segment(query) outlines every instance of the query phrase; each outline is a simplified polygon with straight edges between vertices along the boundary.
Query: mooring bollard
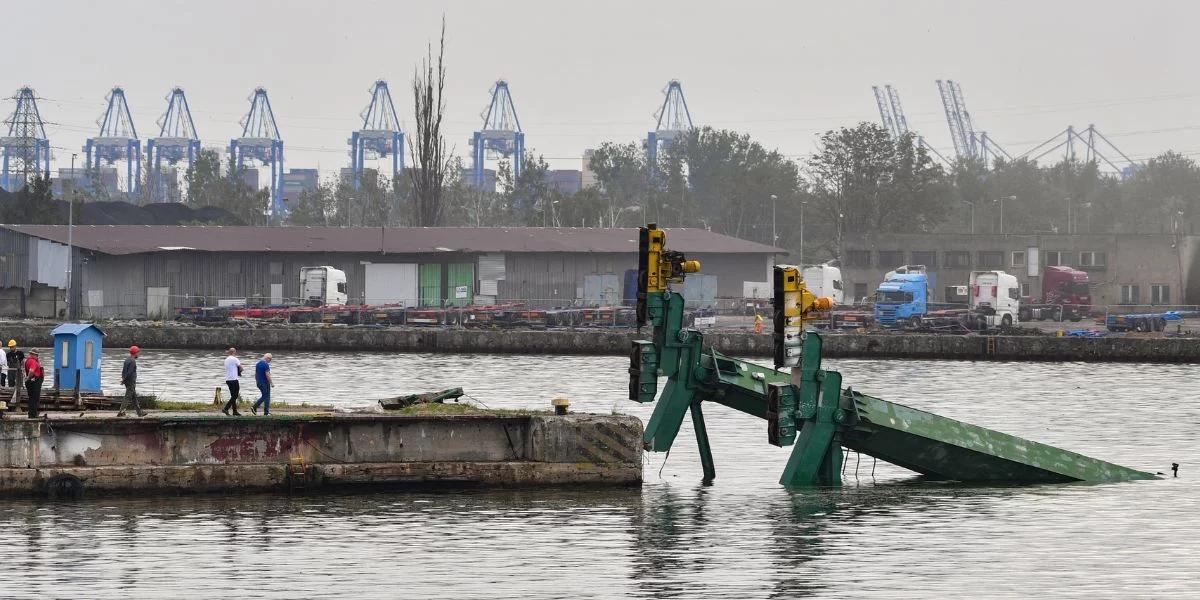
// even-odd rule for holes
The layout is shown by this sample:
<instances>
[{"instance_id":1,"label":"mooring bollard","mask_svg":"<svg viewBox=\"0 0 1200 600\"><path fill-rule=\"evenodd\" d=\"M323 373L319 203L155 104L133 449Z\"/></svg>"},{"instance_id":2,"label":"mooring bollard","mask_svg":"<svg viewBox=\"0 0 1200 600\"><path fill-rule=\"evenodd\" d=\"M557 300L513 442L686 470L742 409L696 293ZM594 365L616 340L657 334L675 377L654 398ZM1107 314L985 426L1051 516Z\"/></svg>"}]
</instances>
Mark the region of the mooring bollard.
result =
<instances>
[{"instance_id":1,"label":"mooring bollard","mask_svg":"<svg viewBox=\"0 0 1200 600\"><path fill-rule=\"evenodd\" d=\"M551 403L554 408L555 414L560 416L568 414L569 400L566 398L554 398Z\"/></svg>"}]
</instances>

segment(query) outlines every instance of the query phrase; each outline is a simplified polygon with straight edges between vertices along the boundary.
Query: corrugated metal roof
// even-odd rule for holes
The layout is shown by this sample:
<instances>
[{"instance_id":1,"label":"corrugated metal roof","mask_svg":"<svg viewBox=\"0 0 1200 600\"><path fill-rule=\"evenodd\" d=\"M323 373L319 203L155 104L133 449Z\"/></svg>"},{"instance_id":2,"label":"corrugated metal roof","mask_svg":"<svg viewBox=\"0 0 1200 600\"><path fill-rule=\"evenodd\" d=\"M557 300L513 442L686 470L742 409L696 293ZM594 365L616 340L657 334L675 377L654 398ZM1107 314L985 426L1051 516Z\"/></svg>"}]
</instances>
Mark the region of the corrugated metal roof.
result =
<instances>
[{"instance_id":1,"label":"corrugated metal roof","mask_svg":"<svg viewBox=\"0 0 1200 600\"><path fill-rule=\"evenodd\" d=\"M371 252L404 253L466 252L636 252L637 229L561 228L469 228L465 227L411 228L267 227L107 225L74 226L73 242L78 247L112 255L185 250L247 252ZM781 249L700 229L668 229L669 248L692 253L787 253ZM12 231L65 244L68 238L67 225L0 225Z\"/></svg>"},{"instance_id":2,"label":"corrugated metal roof","mask_svg":"<svg viewBox=\"0 0 1200 600\"><path fill-rule=\"evenodd\" d=\"M64 334L69 335L75 335L89 328L95 328L102 336L106 334L97 326L91 323L63 323L55 328L51 333L54 335Z\"/></svg>"}]
</instances>

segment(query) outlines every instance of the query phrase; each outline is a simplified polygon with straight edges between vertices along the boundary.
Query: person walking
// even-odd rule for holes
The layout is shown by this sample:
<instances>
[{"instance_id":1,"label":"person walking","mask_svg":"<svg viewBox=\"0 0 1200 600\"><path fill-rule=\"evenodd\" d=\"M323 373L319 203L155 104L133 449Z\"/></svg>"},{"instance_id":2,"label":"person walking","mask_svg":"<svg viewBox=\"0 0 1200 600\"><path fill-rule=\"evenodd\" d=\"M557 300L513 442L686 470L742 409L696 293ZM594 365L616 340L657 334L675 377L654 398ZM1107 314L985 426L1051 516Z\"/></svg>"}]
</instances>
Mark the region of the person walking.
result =
<instances>
[{"instance_id":1,"label":"person walking","mask_svg":"<svg viewBox=\"0 0 1200 600\"><path fill-rule=\"evenodd\" d=\"M0 359L0 388L9 385L8 378L9 369L7 357L8 351L5 347L3 350L3 355Z\"/></svg>"},{"instance_id":2,"label":"person walking","mask_svg":"<svg viewBox=\"0 0 1200 600\"><path fill-rule=\"evenodd\" d=\"M40 363L37 350L31 350L28 357L25 361L24 367L25 379L24 383L28 394L28 418L35 419L39 417L39 407L41 387L44 379L44 371Z\"/></svg>"},{"instance_id":3,"label":"person walking","mask_svg":"<svg viewBox=\"0 0 1200 600\"><path fill-rule=\"evenodd\" d=\"M125 389L125 395L118 412L117 417L124 417L131 403L138 417L144 417L146 412L141 409L136 390L137 368L137 360L141 351L138 346L134 345L129 348L129 355L125 360L122 369L121 382Z\"/></svg>"},{"instance_id":4,"label":"person walking","mask_svg":"<svg viewBox=\"0 0 1200 600\"><path fill-rule=\"evenodd\" d=\"M24 375L22 371L25 360L25 354L17 348L17 343L15 339L10 339L7 344L7 351L6 360L9 372L9 383L13 388L13 393L9 403L10 410L15 411L19 410L20 397L24 383Z\"/></svg>"},{"instance_id":5,"label":"person walking","mask_svg":"<svg viewBox=\"0 0 1200 600\"><path fill-rule=\"evenodd\" d=\"M239 379L242 373L242 366L240 360L236 357L237 352L236 348L230 347L227 352L228 354L224 361L224 367L226 383L230 393L230 400L224 405L222 412L229 417L231 408L233 416L240 416L240 412L238 411L237 402L240 397L240 384Z\"/></svg>"},{"instance_id":6,"label":"person walking","mask_svg":"<svg viewBox=\"0 0 1200 600\"><path fill-rule=\"evenodd\" d=\"M261 404L263 408L263 415L267 417L270 413L271 388L274 386L270 364L273 358L271 353L265 353L255 366L255 374L256 384L260 392L260 398L252 406L252 414L257 415L257 409Z\"/></svg>"}]
</instances>

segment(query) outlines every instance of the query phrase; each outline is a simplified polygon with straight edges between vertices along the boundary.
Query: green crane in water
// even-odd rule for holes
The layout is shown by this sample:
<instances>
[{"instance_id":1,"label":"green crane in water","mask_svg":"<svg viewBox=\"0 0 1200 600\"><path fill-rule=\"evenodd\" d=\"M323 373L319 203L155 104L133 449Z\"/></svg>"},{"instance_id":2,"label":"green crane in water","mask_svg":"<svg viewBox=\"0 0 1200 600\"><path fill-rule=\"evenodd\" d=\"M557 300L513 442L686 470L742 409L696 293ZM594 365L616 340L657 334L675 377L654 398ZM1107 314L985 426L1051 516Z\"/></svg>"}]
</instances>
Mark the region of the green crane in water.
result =
<instances>
[{"instance_id":1,"label":"green crane in water","mask_svg":"<svg viewBox=\"0 0 1200 600\"><path fill-rule=\"evenodd\" d=\"M788 486L840 485L844 447L934 478L967 482L1039 482L1112 481L1156 478L1147 473L923 411L844 388L840 372L821 369L822 340L819 334L804 331L804 321L811 312L828 309L830 300L814 297L807 289L796 266L780 265L773 268L774 342L774 370L730 357L704 347L702 332L683 327L684 298L670 286L699 271L700 263L666 247L666 232L652 224L639 230L638 326L652 326L652 339L632 342L629 399L645 403L658 401L646 427L643 442L648 451L667 451L672 446L686 416L690 413L707 482L716 476L702 411L703 402L713 402L765 419L769 444L794 447L779 483ZM656 398L659 377L668 379L661 395Z\"/></svg>"}]
</instances>

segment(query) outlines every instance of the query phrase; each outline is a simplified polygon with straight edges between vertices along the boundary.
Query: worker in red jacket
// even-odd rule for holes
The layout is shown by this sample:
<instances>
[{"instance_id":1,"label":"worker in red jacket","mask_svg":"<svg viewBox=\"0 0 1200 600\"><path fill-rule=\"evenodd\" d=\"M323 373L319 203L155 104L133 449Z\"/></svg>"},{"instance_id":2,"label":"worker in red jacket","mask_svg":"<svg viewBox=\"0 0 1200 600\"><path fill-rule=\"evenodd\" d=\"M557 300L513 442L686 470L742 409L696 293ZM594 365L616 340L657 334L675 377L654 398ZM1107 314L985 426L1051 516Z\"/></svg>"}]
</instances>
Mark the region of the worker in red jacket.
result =
<instances>
[{"instance_id":1,"label":"worker in red jacket","mask_svg":"<svg viewBox=\"0 0 1200 600\"><path fill-rule=\"evenodd\" d=\"M37 350L31 350L24 364L24 371L26 375L25 384L28 395L28 417L31 419L37 418L39 414L40 391L44 380L44 370L39 360L39 356Z\"/></svg>"}]
</instances>

